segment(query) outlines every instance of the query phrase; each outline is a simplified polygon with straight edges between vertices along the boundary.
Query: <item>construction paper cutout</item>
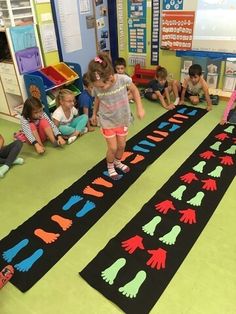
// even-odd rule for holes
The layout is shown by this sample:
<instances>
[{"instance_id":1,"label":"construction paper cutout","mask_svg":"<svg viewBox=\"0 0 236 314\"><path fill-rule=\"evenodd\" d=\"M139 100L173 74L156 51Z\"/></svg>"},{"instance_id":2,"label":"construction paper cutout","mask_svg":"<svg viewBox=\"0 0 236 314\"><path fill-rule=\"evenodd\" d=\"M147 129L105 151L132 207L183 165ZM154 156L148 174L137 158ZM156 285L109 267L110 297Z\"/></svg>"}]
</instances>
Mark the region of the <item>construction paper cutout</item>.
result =
<instances>
[{"instance_id":1,"label":"construction paper cutout","mask_svg":"<svg viewBox=\"0 0 236 314\"><path fill-rule=\"evenodd\" d=\"M149 153L151 151L148 149L143 148L138 145L135 145L133 148L134 152L135 151L146 153Z\"/></svg>"},{"instance_id":2,"label":"construction paper cutout","mask_svg":"<svg viewBox=\"0 0 236 314\"><path fill-rule=\"evenodd\" d=\"M208 150L209 151L206 151L200 154L200 157L204 159L209 160L214 157L216 157L216 156L213 152Z\"/></svg>"},{"instance_id":3,"label":"construction paper cutout","mask_svg":"<svg viewBox=\"0 0 236 314\"><path fill-rule=\"evenodd\" d=\"M155 209L160 212L164 214L167 214L170 209L173 210L177 209L174 206L172 201L170 200L166 200L164 201L163 201L155 205Z\"/></svg>"},{"instance_id":4,"label":"construction paper cutout","mask_svg":"<svg viewBox=\"0 0 236 314\"><path fill-rule=\"evenodd\" d=\"M3 252L2 255L5 261L7 261L9 263L13 260L16 255L25 247L28 245L29 241L29 239L23 239L23 240L19 242L14 246Z\"/></svg>"},{"instance_id":5,"label":"construction paper cutout","mask_svg":"<svg viewBox=\"0 0 236 314\"><path fill-rule=\"evenodd\" d=\"M76 204L82 200L84 200L82 199L84 198L79 195L74 195L70 197L66 204L63 205L62 209L65 211L69 210L72 206Z\"/></svg>"},{"instance_id":6,"label":"construction paper cutout","mask_svg":"<svg viewBox=\"0 0 236 314\"><path fill-rule=\"evenodd\" d=\"M171 193L171 196L175 198L175 199L182 200L182 196L184 191L186 190L186 186L184 185L182 185L178 187L175 191Z\"/></svg>"},{"instance_id":7,"label":"construction paper cutout","mask_svg":"<svg viewBox=\"0 0 236 314\"><path fill-rule=\"evenodd\" d=\"M101 276L103 280L107 282L109 285L113 285L114 281L117 276L117 275L121 268L123 268L126 263L126 259L124 258L120 258L114 262L111 266L107 268L103 271L101 272Z\"/></svg>"},{"instance_id":8,"label":"construction paper cutout","mask_svg":"<svg viewBox=\"0 0 236 314\"><path fill-rule=\"evenodd\" d=\"M186 113L188 116L195 116L197 114L197 110L196 109L194 110L190 111L192 112Z\"/></svg>"},{"instance_id":9,"label":"construction paper cutout","mask_svg":"<svg viewBox=\"0 0 236 314\"><path fill-rule=\"evenodd\" d=\"M96 207L95 203L94 203L90 201L86 201L86 202L82 209L76 213L76 217L80 218L84 216L89 212L95 208Z\"/></svg>"},{"instance_id":10,"label":"construction paper cutout","mask_svg":"<svg viewBox=\"0 0 236 314\"><path fill-rule=\"evenodd\" d=\"M161 129L170 124L169 122L161 122L158 126L159 129Z\"/></svg>"},{"instance_id":11,"label":"construction paper cutout","mask_svg":"<svg viewBox=\"0 0 236 314\"><path fill-rule=\"evenodd\" d=\"M201 161L191 169L195 170L194 171L201 173L203 173L204 165L205 167L206 163L205 161Z\"/></svg>"},{"instance_id":12,"label":"construction paper cutout","mask_svg":"<svg viewBox=\"0 0 236 314\"><path fill-rule=\"evenodd\" d=\"M159 216L155 216L153 219L143 226L142 225L142 230L147 234L151 236L153 236L156 229L156 227L161 221L161 217Z\"/></svg>"},{"instance_id":13,"label":"construction paper cutout","mask_svg":"<svg viewBox=\"0 0 236 314\"><path fill-rule=\"evenodd\" d=\"M220 133L216 135L215 138L223 141L226 139L230 138L229 137L226 133Z\"/></svg>"},{"instance_id":14,"label":"construction paper cutout","mask_svg":"<svg viewBox=\"0 0 236 314\"><path fill-rule=\"evenodd\" d=\"M129 254L133 254L137 248L143 250L144 248L142 241L143 241L143 238L137 235L127 240L123 241L122 242L122 246Z\"/></svg>"},{"instance_id":15,"label":"construction paper cutout","mask_svg":"<svg viewBox=\"0 0 236 314\"><path fill-rule=\"evenodd\" d=\"M154 130L153 133L160 135L164 137L167 137L169 134L170 133L162 131L156 130Z\"/></svg>"},{"instance_id":16,"label":"construction paper cutout","mask_svg":"<svg viewBox=\"0 0 236 314\"><path fill-rule=\"evenodd\" d=\"M186 112L187 108L180 108L182 109L178 109L177 112L181 114Z\"/></svg>"},{"instance_id":17,"label":"construction paper cutout","mask_svg":"<svg viewBox=\"0 0 236 314\"><path fill-rule=\"evenodd\" d=\"M131 152L125 151L122 156L121 161L127 160L126 159L134 154L135 153Z\"/></svg>"},{"instance_id":18,"label":"construction paper cutout","mask_svg":"<svg viewBox=\"0 0 236 314\"><path fill-rule=\"evenodd\" d=\"M197 181L199 180L195 174L196 173L189 172L187 173L186 174L181 176L180 178L183 182L191 184L189 183L192 183L193 181Z\"/></svg>"},{"instance_id":19,"label":"construction paper cutout","mask_svg":"<svg viewBox=\"0 0 236 314\"><path fill-rule=\"evenodd\" d=\"M177 118L189 119L189 117L185 115L180 114L176 114L172 117Z\"/></svg>"},{"instance_id":20,"label":"construction paper cutout","mask_svg":"<svg viewBox=\"0 0 236 314\"><path fill-rule=\"evenodd\" d=\"M215 191L217 190L216 181L213 179L207 179L205 180L201 180L204 184L203 183L202 189L204 189L210 191Z\"/></svg>"},{"instance_id":21,"label":"construction paper cutout","mask_svg":"<svg viewBox=\"0 0 236 314\"><path fill-rule=\"evenodd\" d=\"M216 142L212 145L211 144L210 148L217 151L221 150L220 149L221 144L223 143L218 141Z\"/></svg>"},{"instance_id":22,"label":"construction paper cutout","mask_svg":"<svg viewBox=\"0 0 236 314\"><path fill-rule=\"evenodd\" d=\"M170 118L168 121L172 123L177 123L182 124L183 122L183 121L175 119L176 118Z\"/></svg>"},{"instance_id":23,"label":"construction paper cutout","mask_svg":"<svg viewBox=\"0 0 236 314\"><path fill-rule=\"evenodd\" d=\"M203 198L205 195L203 192L198 192L193 198L188 201L187 202L187 203L192 205L195 206L201 206L201 205Z\"/></svg>"},{"instance_id":24,"label":"construction paper cutout","mask_svg":"<svg viewBox=\"0 0 236 314\"><path fill-rule=\"evenodd\" d=\"M164 138L152 136L151 135L147 135L147 138L155 142L160 142L164 140Z\"/></svg>"},{"instance_id":25,"label":"construction paper cutout","mask_svg":"<svg viewBox=\"0 0 236 314\"><path fill-rule=\"evenodd\" d=\"M116 179L115 179L109 175L108 171L104 171L103 174L105 176L110 178L111 180L116 181L122 179L123 175L124 174L118 174L120 175L116 176Z\"/></svg>"},{"instance_id":26,"label":"construction paper cutout","mask_svg":"<svg viewBox=\"0 0 236 314\"><path fill-rule=\"evenodd\" d=\"M104 186L108 188L112 188L113 186L114 185L110 182L109 182L101 177L99 177L92 181L92 184L100 185Z\"/></svg>"},{"instance_id":27,"label":"construction paper cutout","mask_svg":"<svg viewBox=\"0 0 236 314\"><path fill-rule=\"evenodd\" d=\"M221 166L216 166L216 168L212 171L209 173L208 174L208 175L213 177L220 178L221 177L221 173L223 169L223 167Z\"/></svg>"},{"instance_id":28,"label":"construction paper cutout","mask_svg":"<svg viewBox=\"0 0 236 314\"><path fill-rule=\"evenodd\" d=\"M158 269L156 270L165 269L166 265L166 259L167 251L161 248L159 248L155 250L148 250L147 252L152 255L148 261L147 261L146 265L149 266L154 269L154 268Z\"/></svg>"},{"instance_id":29,"label":"construction paper cutout","mask_svg":"<svg viewBox=\"0 0 236 314\"><path fill-rule=\"evenodd\" d=\"M84 194L90 195L101 198L102 196L103 198L104 193L96 190L90 186L86 186L84 190L83 191Z\"/></svg>"},{"instance_id":30,"label":"construction paper cutout","mask_svg":"<svg viewBox=\"0 0 236 314\"><path fill-rule=\"evenodd\" d=\"M225 130L224 128L224 132L226 132L232 134L234 129L234 126L231 126L227 127Z\"/></svg>"},{"instance_id":31,"label":"construction paper cutout","mask_svg":"<svg viewBox=\"0 0 236 314\"><path fill-rule=\"evenodd\" d=\"M180 128L180 126L175 124L173 124L171 128L168 130L171 132L173 132Z\"/></svg>"},{"instance_id":32,"label":"construction paper cutout","mask_svg":"<svg viewBox=\"0 0 236 314\"><path fill-rule=\"evenodd\" d=\"M30 256L19 263L18 263L14 265L15 269L16 269L21 272L26 272L30 270L31 268L36 262L43 254L43 249L38 249Z\"/></svg>"},{"instance_id":33,"label":"construction paper cutout","mask_svg":"<svg viewBox=\"0 0 236 314\"><path fill-rule=\"evenodd\" d=\"M38 228L40 229L36 229L34 232L35 235L43 240L46 244L50 244L56 241L57 239L60 235L61 234L57 233L47 232L42 229Z\"/></svg>"},{"instance_id":34,"label":"construction paper cutout","mask_svg":"<svg viewBox=\"0 0 236 314\"><path fill-rule=\"evenodd\" d=\"M225 150L224 152L228 154L232 154L232 155L236 153L236 145L232 145L229 149Z\"/></svg>"},{"instance_id":35,"label":"construction paper cutout","mask_svg":"<svg viewBox=\"0 0 236 314\"><path fill-rule=\"evenodd\" d=\"M135 158L130 162L132 164L136 164L144 160L145 158L145 157L139 154L137 154Z\"/></svg>"},{"instance_id":36,"label":"construction paper cutout","mask_svg":"<svg viewBox=\"0 0 236 314\"><path fill-rule=\"evenodd\" d=\"M228 165L229 166L234 165L234 164L233 160L231 156L221 156L218 158L222 161L219 162L224 165Z\"/></svg>"},{"instance_id":37,"label":"construction paper cutout","mask_svg":"<svg viewBox=\"0 0 236 314\"><path fill-rule=\"evenodd\" d=\"M181 222L191 224L196 223L196 211L192 209L188 208L190 209L183 210L179 210L179 213L183 214L182 215L180 219Z\"/></svg>"},{"instance_id":38,"label":"construction paper cutout","mask_svg":"<svg viewBox=\"0 0 236 314\"><path fill-rule=\"evenodd\" d=\"M120 292L125 296L128 298L136 298L136 297L143 282L145 281L146 277L146 272L144 271L139 271L136 275L134 279L129 282L122 287L119 288L119 292Z\"/></svg>"},{"instance_id":39,"label":"construction paper cutout","mask_svg":"<svg viewBox=\"0 0 236 314\"><path fill-rule=\"evenodd\" d=\"M177 225L175 225L171 230L170 232L159 238L160 241L168 245L172 245L175 244L177 237L179 234L181 230L181 227Z\"/></svg>"},{"instance_id":40,"label":"construction paper cutout","mask_svg":"<svg viewBox=\"0 0 236 314\"><path fill-rule=\"evenodd\" d=\"M72 226L72 220L70 219L65 218L59 215L53 215L52 217L51 215L51 220L52 220L57 223L61 227L63 231L66 231L68 229Z\"/></svg>"}]
</instances>

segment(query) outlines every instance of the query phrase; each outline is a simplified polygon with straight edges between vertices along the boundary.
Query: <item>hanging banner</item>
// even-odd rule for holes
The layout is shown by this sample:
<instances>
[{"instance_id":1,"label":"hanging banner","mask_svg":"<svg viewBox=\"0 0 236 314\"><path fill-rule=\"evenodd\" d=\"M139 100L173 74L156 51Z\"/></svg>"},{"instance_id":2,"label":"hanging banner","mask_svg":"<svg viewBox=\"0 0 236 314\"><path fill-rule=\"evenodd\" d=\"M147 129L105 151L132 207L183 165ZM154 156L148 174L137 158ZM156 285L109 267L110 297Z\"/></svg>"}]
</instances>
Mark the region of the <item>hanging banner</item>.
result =
<instances>
[{"instance_id":1,"label":"hanging banner","mask_svg":"<svg viewBox=\"0 0 236 314\"><path fill-rule=\"evenodd\" d=\"M172 50L192 50L193 31L195 12L193 11L164 11L163 14L162 21L161 48Z\"/></svg>"},{"instance_id":2,"label":"hanging banner","mask_svg":"<svg viewBox=\"0 0 236 314\"><path fill-rule=\"evenodd\" d=\"M160 1L158 0L152 0L152 14L151 37L151 65L158 65L159 61L159 37L160 23L159 25L160 19Z\"/></svg>"},{"instance_id":3,"label":"hanging banner","mask_svg":"<svg viewBox=\"0 0 236 314\"><path fill-rule=\"evenodd\" d=\"M130 0L127 2L128 6L128 30L129 48L129 52L132 53L146 53L146 0L141 1L143 2L138 2L134 0Z\"/></svg>"}]
</instances>

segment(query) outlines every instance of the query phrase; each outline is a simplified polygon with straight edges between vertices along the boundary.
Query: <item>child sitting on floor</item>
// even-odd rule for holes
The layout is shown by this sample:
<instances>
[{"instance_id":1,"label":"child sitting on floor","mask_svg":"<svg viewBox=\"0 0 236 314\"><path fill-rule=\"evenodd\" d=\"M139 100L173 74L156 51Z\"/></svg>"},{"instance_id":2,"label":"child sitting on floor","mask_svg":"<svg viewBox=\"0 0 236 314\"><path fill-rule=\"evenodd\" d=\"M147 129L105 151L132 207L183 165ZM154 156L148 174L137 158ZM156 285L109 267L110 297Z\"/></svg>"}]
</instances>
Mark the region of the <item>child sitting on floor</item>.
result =
<instances>
[{"instance_id":1,"label":"child sitting on floor","mask_svg":"<svg viewBox=\"0 0 236 314\"><path fill-rule=\"evenodd\" d=\"M177 88L178 88L181 93L181 98L179 104L184 104L184 100L185 98L190 101L193 105L197 105L200 101L199 97L203 91L207 104L206 108L209 112L212 108L212 103L209 95L208 86L202 75L202 69L200 65L198 64L194 64L189 67L189 77L185 78L183 83L181 87L180 84L175 81L174 85L175 84L178 84Z\"/></svg>"},{"instance_id":2,"label":"child sitting on floor","mask_svg":"<svg viewBox=\"0 0 236 314\"><path fill-rule=\"evenodd\" d=\"M68 144L73 143L77 138L79 136L87 132L86 125L88 121L88 117L85 113L78 117L78 110L74 107L75 103L75 98L74 93L70 90L66 89L62 89L59 93L56 98L56 103L58 107L53 113L52 116L53 121L60 131L63 136L68 139Z\"/></svg>"},{"instance_id":3,"label":"child sitting on floor","mask_svg":"<svg viewBox=\"0 0 236 314\"><path fill-rule=\"evenodd\" d=\"M177 105L179 100L178 97L178 91L176 88L176 92L173 90L176 95L176 99L175 103L172 103L170 99L170 92L172 91L172 87L170 84L168 87L167 76L167 71L164 67L158 66L156 70L156 72L155 79L150 81L147 88L144 93L144 97L148 99L149 100L160 101L162 106L167 110L171 110L175 108L175 105ZM165 97L167 101L167 103L166 104Z\"/></svg>"},{"instance_id":4,"label":"child sitting on floor","mask_svg":"<svg viewBox=\"0 0 236 314\"><path fill-rule=\"evenodd\" d=\"M94 98L92 95L92 88L93 90L92 84L89 82L88 77L86 72L83 76L83 81L84 89L78 98L78 107L81 114L84 114L88 116L88 119L87 126L89 132L96 130L91 126L91 122L90 119L92 118L93 110L93 104Z\"/></svg>"},{"instance_id":5,"label":"child sitting on floor","mask_svg":"<svg viewBox=\"0 0 236 314\"><path fill-rule=\"evenodd\" d=\"M27 142L34 146L35 149L38 154L42 154L45 152L45 148L43 144L48 138L53 145L53 146L57 147L65 144L65 140L63 138L60 132L53 122L49 118L43 110L43 106L40 100L34 97L31 97L25 100L22 113L20 120L24 138Z\"/></svg>"},{"instance_id":6,"label":"child sitting on floor","mask_svg":"<svg viewBox=\"0 0 236 314\"><path fill-rule=\"evenodd\" d=\"M20 152L22 148L23 144L21 141L17 140L9 144L4 146L4 139L2 135L0 133L0 177L2 178L9 170L12 165L22 165L24 162L23 158L19 157L17 157Z\"/></svg>"},{"instance_id":7,"label":"child sitting on floor","mask_svg":"<svg viewBox=\"0 0 236 314\"><path fill-rule=\"evenodd\" d=\"M114 62L114 67L115 73L120 74L124 74L129 76L126 72L126 62L124 58L120 57ZM133 97L134 99L133 95L129 89L127 89L128 97L129 101L132 102L133 102Z\"/></svg>"},{"instance_id":8,"label":"child sitting on floor","mask_svg":"<svg viewBox=\"0 0 236 314\"><path fill-rule=\"evenodd\" d=\"M234 124L236 124L236 89L232 94L229 101L228 102L221 120L220 123L222 125L223 125L228 122Z\"/></svg>"}]
</instances>

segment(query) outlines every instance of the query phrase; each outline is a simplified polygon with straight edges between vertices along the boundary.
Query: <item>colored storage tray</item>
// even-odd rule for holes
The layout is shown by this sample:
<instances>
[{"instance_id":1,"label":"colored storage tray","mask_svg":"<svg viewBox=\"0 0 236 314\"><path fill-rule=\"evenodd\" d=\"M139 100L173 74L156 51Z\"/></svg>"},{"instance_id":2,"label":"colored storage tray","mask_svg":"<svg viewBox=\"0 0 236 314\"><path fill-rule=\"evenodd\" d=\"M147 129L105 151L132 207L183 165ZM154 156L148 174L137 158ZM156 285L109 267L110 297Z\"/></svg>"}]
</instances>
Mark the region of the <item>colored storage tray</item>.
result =
<instances>
[{"instance_id":1,"label":"colored storage tray","mask_svg":"<svg viewBox=\"0 0 236 314\"><path fill-rule=\"evenodd\" d=\"M60 85L65 83L66 82L66 78L59 73L54 67L50 66L44 68L43 67L40 71L48 78L56 84L54 85Z\"/></svg>"},{"instance_id":2,"label":"colored storage tray","mask_svg":"<svg viewBox=\"0 0 236 314\"><path fill-rule=\"evenodd\" d=\"M66 87L67 88L73 92L75 96L78 96L81 92L78 87L72 84Z\"/></svg>"},{"instance_id":3,"label":"colored storage tray","mask_svg":"<svg viewBox=\"0 0 236 314\"><path fill-rule=\"evenodd\" d=\"M43 81L44 86L45 90L48 90L54 87L55 86L54 82L47 78L42 72L38 71L34 71L34 72L27 73L30 75L34 75L40 77Z\"/></svg>"},{"instance_id":4,"label":"colored storage tray","mask_svg":"<svg viewBox=\"0 0 236 314\"><path fill-rule=\"evenodd\" d=\"M53 66L63 77L65 77L66 80L70 81L74 80L78 78L78 74L71 69L70 67L65 64L66 63L60 62L62 63L59 63Z\"/></svg>"}]
</instances>

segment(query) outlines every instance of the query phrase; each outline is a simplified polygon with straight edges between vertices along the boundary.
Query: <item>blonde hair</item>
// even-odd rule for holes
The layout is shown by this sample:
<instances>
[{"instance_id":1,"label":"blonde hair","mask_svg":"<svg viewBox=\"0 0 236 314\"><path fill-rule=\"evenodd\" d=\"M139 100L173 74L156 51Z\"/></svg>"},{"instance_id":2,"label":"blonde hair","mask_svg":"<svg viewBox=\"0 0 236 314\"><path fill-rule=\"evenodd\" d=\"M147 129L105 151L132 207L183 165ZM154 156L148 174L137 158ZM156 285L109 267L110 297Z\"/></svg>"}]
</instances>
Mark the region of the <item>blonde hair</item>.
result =
<instances>
[{"instance_id":1,"label":"blonde hair","mask_svg":"<svg viewBox=\"0 0 236 314\"><path fill-rule=\"evenodd\" d=\"M91 83L93 83L99 80L102 80L104 83L108 81L111 75L114 75L114 71L111 60L110 60L109 56L105 53L100 53L92 60L91 60L88 66L88 70L87 74L89 79Z\"/></svg>"},{"instance_id":2,"label":"blonde hair","mask_svg":"<svg viewBox=\"0 0 236 314\"><path fill-rule=\"evenodd\" d=\"M61 104L61 100L62 102L67 95L75 97L74 94L71 90L67 89L61 89L56 97L56 105L58 108Z\"/></svg>"}]
</instances>

